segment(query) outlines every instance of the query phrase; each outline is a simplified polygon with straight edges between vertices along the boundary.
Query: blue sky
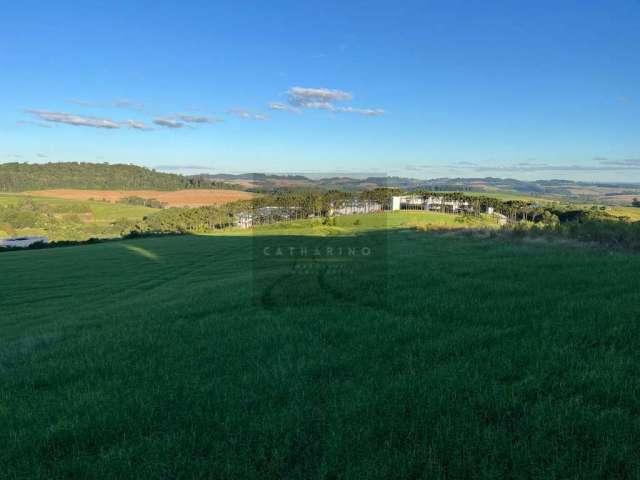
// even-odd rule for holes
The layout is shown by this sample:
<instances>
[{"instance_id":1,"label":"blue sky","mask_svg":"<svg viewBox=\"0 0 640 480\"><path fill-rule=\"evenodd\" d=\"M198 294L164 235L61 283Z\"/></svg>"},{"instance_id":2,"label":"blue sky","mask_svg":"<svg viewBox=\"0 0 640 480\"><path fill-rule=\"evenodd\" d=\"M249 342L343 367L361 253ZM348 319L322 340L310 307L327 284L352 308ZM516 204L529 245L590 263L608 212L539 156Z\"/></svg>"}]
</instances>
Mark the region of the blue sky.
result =
<instances>
[{"instance_id":1,"label":"blue sky","mask_svg":"<svg viewBox=\"0 0 640 480\"><path fill-rule=\"evenodd\" d=\"M169 171L372 172L419 177L464 176L640 181L640 1L494 1L247 2L203 1L35 1L5 2L0 22L0 162L95 161L134 163Z\"/></svg>"}]
</instances>

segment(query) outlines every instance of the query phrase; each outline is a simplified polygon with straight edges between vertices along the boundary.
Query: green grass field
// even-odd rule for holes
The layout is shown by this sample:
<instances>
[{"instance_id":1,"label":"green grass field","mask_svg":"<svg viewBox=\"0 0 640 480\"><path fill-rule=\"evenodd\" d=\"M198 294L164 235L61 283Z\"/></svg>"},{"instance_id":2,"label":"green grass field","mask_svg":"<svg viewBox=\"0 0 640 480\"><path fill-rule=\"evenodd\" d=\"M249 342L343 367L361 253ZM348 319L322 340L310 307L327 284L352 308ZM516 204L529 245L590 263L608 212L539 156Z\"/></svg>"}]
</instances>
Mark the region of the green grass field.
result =
<instances>
[{"instance_id":1,"label":"green grass field","mask_svg":"<svg viewBox=\"0 0 640 480\"><path fill-rule=\"evenodd\" d=\"M634 207L626 207L619 206L615 207L611 207L606 211L612 215L628 217L632 222L640 221L640 208Z\"/></svg>"},{"instance_id":2,"label":"green grass field","mask_svg":"<svg viewBox=\"0 0 640 480\"><path fill-rule=\"evenodd\" d=\"M483 240L405 229L373 229L358 236L359 242L382 254L358 263L360 276L328 275L331 264L318 258L306 275L293 275L290 263L256 257L266 247L292 245L312 248L327 241L351 242L348 236L331 238L281 232L257 236L191 236L152 238L65 248L0 253L0 446L0 477L8 479L129 478L161 479L222 478L377 479L400 478L637 478L640 474L640 326L639 256L586 248Z\"/></svg>"},{"instance_id":3,"label":"green grass field","mask_svg":"<svg viewBox=\"0 0 640 480\"><path fill-rule=\"evenodd\" d=\"M0 205L14 205L22 201L28 200L34 203L52 208L61 207L81 206L87 213L80 215L80 222L70 228L55 231L39 228L19 228L13 233L3 231L3 227L0 223L0 238L5 236L36 235L48 236L52 240L85 240L92 237L111 237L115 234L104 234L114 222L125 220L136 221L158 210L147 207L97 201L86 201L32 196L31 198L21 194L12 194L0 193Z\"/></svg>"}]
</instances>

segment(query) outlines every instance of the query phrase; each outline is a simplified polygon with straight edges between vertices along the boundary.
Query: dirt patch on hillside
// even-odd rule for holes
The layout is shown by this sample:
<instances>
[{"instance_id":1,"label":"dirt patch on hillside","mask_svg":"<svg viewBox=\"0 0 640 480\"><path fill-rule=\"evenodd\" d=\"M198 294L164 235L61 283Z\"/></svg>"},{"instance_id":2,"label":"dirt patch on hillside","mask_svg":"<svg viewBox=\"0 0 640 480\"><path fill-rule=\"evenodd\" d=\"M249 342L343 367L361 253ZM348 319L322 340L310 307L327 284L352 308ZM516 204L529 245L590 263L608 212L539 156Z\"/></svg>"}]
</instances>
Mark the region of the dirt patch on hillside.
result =
<instances>
[{"instance_id":1,"label":"dirt patch on hillside","mask_svg":"<svg viewBox=\"0 0 640 480\"><path fill-rule=\"evenodd\" d=\"M147 199L153 198L172 206L189 206L218 205L238 200L252 199L253 195L248 192L233 190L219 190L189 189L174 191L134 190L128 191L100 190L58 189L22 192L23 195L59 198L75 200L86 200L90 199L115 203L120 199L130 196L135 196Z\"/></svg>"}]
</instances>

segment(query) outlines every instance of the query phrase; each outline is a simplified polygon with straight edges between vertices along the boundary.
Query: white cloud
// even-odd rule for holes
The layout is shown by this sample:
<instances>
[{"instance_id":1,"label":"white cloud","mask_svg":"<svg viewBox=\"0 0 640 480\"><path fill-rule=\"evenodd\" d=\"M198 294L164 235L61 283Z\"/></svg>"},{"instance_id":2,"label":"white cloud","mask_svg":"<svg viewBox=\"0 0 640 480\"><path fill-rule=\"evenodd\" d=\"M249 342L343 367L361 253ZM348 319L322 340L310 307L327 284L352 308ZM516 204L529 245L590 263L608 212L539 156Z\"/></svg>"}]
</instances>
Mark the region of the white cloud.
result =
<instances>
[{"instance_id":1,"label":"white cloud","mask_svg":"<svg viewBox=\"0 0 640 480\"><path fill-rule=\"evenodd\" d=\"M243 109L237 108L232 108L227 112L229 113L238 116L238 117L247 119L251 118L251 113Z\"/></svg>"},{"instance_id":2,"label":"white cloud","mask_svg":"<svg viewBox=\"0 0 640 480\"><path fill-rule=\"evenodd\" d=\"M379 116L385 114L385 111L381 109L366 109L350 107L337 107L334 111L341 112L352 113L356 113L365 116Z\"/></svg>"},{"instance_id":3,"label":"white cloud","mask_svg":"<svg viewBox=\"0 0 640 480\"><path fill-rule=\"evenodd\" d=\"M269 109L279 111L287 111L295 113L300 113L299 109L296 108L286 104L278 102L269 102L268 107L269 105Z\"/></svg>"},{"instance_id":4,"label":"white cloud","mask_svg":"<svg viewBox=\"0 0 640 480\"><path fill-rule=\"evenodd\" d=\"M128 127L132 129L143 130L149 130L151 129L146 123L142 121L132 120L127 120L127 121L123 123L128 126Z\"/></svg>"},{"instance_id":5,"label":"white cloud","mask_svg":"<svg viewBox=\"0 0 640 480\"><path fill-rule=\"evenodd\" d=\"M230 114L232 114L244 119L251 119L264 121L270 118L267 114L259 113L254 114L246 110L239 108L233 108L227 111Z\"/></svg>"},{"instance_id":6,"label":"white cloud","mask_svg":"<svg viewBox=\"0 0 640 480\"><path fill-rule=\"evenodd\" d=\"M300 106L307 109L317 109L330 111L334 112L338 110L337 109L334 105L329 102L317 101L311 101L305 103L301 105Z\"/></svg>"},{"instance_id":7,"label":"white cloud","mask_svg":"<svg viewBox=\"0 0 640 480\"><path fill-rule=\"evenodd\" d=\"M353 95L349 92L335 89L319 88L293 87L286 91L288 98L289 108L293 107L298 108L316 110L324 110L335 113L353 113L371 117L383 115L385 111L381 109L364 108L360 108L348 106L338 106L334 104L337 102L343 102L353 100ZM274 108L282 110L284 108ZM283 104L276 104L280 106Z\"/></svg>"},{"instance_id":8,"label":"white cloud","mask_svg":"<svg viewBox=\"0 0 640 480\"><path fill-rule=\"evenodd\" d=\"M153 123L159 126L175 129L184 127L184 124L172 118L158 117L153 120Z\"/></svg>"},{"instance_id":9,"label":"white cloud","mask_svg":"<svg viewBox=\"0 0 640 480\"><path fill-rule=\"evenodd\" d=\"M305 104L312 102L324 102L347 101L353 98L352 93L340 90L335 90L324 88L315 88L297 87L292 87L287 91L289 103L295 106L305 106Z\"/></svg>"},{"instance_id":10,"label":"white cloud","mask_svg":"<svg viewBox=\"0 0 640 480\"><path fill-rule=\"evenodd\" d=\"M77 115L63 112L54 112L42 110L29 109L25 111L31 114L42 120L49 122L66 124L76 126L82 126L107 129L117 129L121 127L118 122L108 119Z\"/></svg>"}]
</instances>

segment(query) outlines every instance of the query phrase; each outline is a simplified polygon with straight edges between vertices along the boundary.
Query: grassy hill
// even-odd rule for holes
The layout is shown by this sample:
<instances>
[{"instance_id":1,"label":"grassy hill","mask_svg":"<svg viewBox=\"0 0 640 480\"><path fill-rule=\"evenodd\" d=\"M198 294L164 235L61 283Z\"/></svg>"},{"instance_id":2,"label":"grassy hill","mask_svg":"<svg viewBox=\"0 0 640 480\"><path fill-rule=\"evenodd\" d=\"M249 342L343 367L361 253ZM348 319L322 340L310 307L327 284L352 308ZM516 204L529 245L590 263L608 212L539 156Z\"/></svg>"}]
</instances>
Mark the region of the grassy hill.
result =
<instances>
[{"instance_id":1,"label":"grassy hill","mask_svg":"<svg viewBox=\"0 0 640 480\"><path fill-rule=\"evenodd\" d=\"M640 297L637 287L640 256L585 248L470 240L414 230L369 228L360 235L331 238L280 232L256 236L185 236L134 240L68 248L0 254L4 283L0 295L0 468L3 478L381 478L632 478L640 476L638 402L640 391L640 363L638 358ZM290 267L305 263L301 257L282 261L262 256L265 249L352 245L369 246L376 254L336 274L332 262L317 257L301 275Z\"/></svg>"}]
</instances>

